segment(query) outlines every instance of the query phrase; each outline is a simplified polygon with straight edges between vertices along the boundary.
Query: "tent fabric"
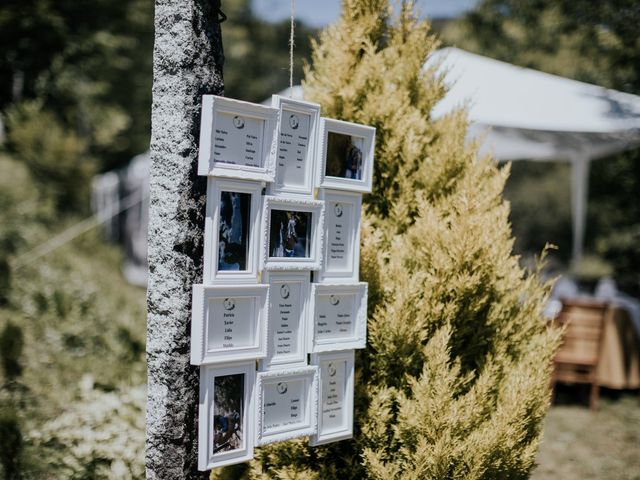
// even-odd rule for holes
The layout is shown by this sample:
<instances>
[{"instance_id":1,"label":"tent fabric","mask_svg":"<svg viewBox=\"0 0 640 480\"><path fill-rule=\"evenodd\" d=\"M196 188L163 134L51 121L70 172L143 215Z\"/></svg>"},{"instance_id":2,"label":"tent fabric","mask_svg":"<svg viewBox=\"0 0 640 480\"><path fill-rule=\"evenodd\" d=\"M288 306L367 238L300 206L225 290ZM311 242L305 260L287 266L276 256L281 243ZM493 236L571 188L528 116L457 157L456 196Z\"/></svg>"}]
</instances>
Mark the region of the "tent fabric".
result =
<instances>
[{"instance_id":1,"label":"tent fabric","mask_svg":"<svg viewBox=\"0 0 640 480\"><path fill-rule=\"evenodd\" d=\"M436 106L433 113L436 118L458 108L467 106L471 124L470 137L485 136L481 149L491 152L497 160L570 160L578 156L594 159L640 146L640 97L569 79L509 64L454 48L444 48L434 52L425 64L425 68L432 68L443 75L449 91Z\"/></svg>"},{"instance_id":2,"label":"tent fabric","mask_svg":"<svg viewBox=\"0 0 640 480\"><path fill-rule=\"evenodd\" d=\"M640 147L640 96L633 95L513 65L451 47L438 50L431 54L423 67L443 76L449 91L432 111L433 118L438 118L456 109L464 107L468 109L469 127L466 139L479 141L479 154L491 154L497 161L530 160L570 162L572 167L571 179L573 235L572 257L574 261L581 257L583 249L587 208L589 164L591 160ZM303 99L302 86L282 91L280 95Z\"/></svg>"}]
</instances>

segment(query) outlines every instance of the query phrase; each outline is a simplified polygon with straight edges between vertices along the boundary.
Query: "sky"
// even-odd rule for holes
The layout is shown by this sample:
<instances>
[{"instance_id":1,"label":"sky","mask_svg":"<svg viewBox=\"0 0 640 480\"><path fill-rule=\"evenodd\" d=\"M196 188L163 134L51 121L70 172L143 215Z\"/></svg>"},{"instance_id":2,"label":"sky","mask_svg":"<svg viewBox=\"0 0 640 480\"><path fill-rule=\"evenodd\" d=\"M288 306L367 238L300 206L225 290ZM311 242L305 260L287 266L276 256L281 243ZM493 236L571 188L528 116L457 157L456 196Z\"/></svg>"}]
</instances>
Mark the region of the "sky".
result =
<instances>
[{"instance_id":1,"label":"sky","mask_svg":"<svg viewBox=\"0 0 640 480\"><path fill-rule=\"evenodd\" d=\"M296 18L313 27L321 27L331 22L337 18L340 6L340 0L295 0ZM479 0L418 0L418 8L428 16L434 18L448 18L457 16L473 8ZM290 17L291 0L252 0L253 9L258 16L268 21L274 22Z\"/></svg>"}]
</instances>

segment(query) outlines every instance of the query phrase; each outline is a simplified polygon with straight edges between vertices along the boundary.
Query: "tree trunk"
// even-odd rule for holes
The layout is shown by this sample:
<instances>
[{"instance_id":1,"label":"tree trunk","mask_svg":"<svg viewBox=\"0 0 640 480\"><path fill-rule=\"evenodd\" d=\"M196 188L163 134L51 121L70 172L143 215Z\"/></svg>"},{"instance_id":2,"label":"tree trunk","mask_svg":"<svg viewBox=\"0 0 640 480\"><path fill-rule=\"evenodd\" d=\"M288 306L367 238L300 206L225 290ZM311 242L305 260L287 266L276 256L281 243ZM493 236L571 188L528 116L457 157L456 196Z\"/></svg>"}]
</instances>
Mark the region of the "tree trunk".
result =
<instances>
[{"instance_id":1,"label":"tree trunk","mask_svg":"<svg viewBox=\"0 0 640 480\"><path fill-rule=\"evenodd\" d=\"M202 478L203 474L197 472L197 438L198 368L189 364L190 338L191 288L193 283L202 283L203 236L206 178L196 176L201 98L203 94L223 94L222 70L223 56L218 12L219 0L156 0L150 184L148 323L147 345L148 375L146 469L148 479L181 479Z\"/></svg>"}]
</instances>

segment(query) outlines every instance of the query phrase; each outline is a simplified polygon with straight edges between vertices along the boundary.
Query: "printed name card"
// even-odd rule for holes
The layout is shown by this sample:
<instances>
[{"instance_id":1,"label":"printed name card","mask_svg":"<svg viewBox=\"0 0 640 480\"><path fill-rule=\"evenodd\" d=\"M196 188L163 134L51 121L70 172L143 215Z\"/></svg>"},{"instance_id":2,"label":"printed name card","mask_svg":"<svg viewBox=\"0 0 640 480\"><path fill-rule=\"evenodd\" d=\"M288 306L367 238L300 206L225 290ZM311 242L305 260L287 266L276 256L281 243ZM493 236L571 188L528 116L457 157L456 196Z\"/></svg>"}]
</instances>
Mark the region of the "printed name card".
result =
<instances>
[{"instance_id":1,"label":"printed name card","mask_svg":"<svg viewBox=\"0 0 640 480\"><path fill-rule=\"evenodd\" d=\"M343 352L330 352L312 355L312 364L319 366L320 372L318 433L310 438L310 445L316 445L351 438L353 430L354 366L354 350Z\"/></svg>"},{"instance_id":2,"label":"printed name card","mask_svg":"<svg viewBox=\"0 0 640 480\"><path fill-rule=\"evenodd\" d=\"M258 407L257 412L257 444L262 445L306 435L315 434L317 430L318 368L314 366L307 366L292 369L268 372L261 372L257 374Z\"/></svg>"},{"instance_id":3,"label":"printed name card","mask_svg":"<svg viewBox=\"0 0 640 480\"><path fill-rule=\"evenodd\" d=\"M319 272L318 280L322 282L332 280L357 282L359 278L359 254L361 206L362 201L361 194L322 189L319 198L325 202L325 242L322 268Z\"/></svg>"},{"instance_id":4,"label":"printed name card","mask_svg":"<svg viewBox=\"0 0 640 480\"><path fill-rule=\"evenodd\" d=\"M314 161L320 109L319 105L274 95L272 99L272 106L278 109L280 117L278 125L276 168L275 182L270 186L269 191L272 195L287 194L304 195L311 196L313 192Z\"/></svg>"},{"instance_id":5,"label":"printed name card","mask_svg":"<svg viewBox=\"0 0 640 480\"><path fill-rule=\"evenodd\" d=\"M245 360L265 357L266 353L268 310L268 285L243 285L231 287L201 285L196 283L193 287L192 329L192 338L201 338L201 342L192 341L191 356L191 363L195 365L219 363L231 360Z\"/></svg>"},{"instance_id":6,"label":"printed name card","mask_svg":"<svg viewBox=\"0 0 640 480\"><path fill-rule=\"evenodd\" d=\"M220 177L226 177L273 182L275 173L276 131L278 115L278 109L246 102L210 95L203 96L198 167L198 174Z\"/></svg>"},{"instance_id":7,"label":"printed name card","mask_svg":"<svg viewBox=\"0 0 640 480\"><path fill-rule=\"evenodd\" d=\"M313 353L358 348L364 348L366 343L366 317L367 283L362 282L354 284L312 284L311 309L313 334L310 336L309 351Z\"/></svg>"},{"instance_id":8,"label":"printed name card","mask_svg":"<svg viewBox=\"0 0 640 480\"><path fill-rule=\"evenodd\" d=\"M214 162L260 168L264 162L262 138L263 138L264 120L240 114L219 112L214 130L213 157Z\"/></svg>"},{"instance_id":9,"label":"printed name card","mask_svg":"<svg viewBox=\"0 0 640 480\"><path fill-rule=\"evenodd\" d=\"M269 285L270 289L268 345L266 358L260 361L260 370L288 367L295 365L307 365L306 350L307 299L310 292L310 277L308 272L266 272L265 280Z\"/></svg>"}]
</instances>

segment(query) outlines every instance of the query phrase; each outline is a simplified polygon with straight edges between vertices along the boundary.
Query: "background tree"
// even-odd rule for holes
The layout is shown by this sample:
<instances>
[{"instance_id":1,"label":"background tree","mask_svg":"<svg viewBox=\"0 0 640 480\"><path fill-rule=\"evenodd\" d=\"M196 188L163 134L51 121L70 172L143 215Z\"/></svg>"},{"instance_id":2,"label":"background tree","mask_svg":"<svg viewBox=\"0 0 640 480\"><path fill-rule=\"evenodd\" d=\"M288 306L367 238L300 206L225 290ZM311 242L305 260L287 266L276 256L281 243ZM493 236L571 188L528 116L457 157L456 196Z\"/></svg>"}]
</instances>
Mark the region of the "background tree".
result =
<instances>
[{"instance_id":1,"label":"background tree","mask_svg":"<svg viewBox=\"0 0 640 480\"><path fill-rule=\"evenodd\" d=\"M596 2L585 0L483 0L474 10L461 19L447 25L442 34L445 41L471 51L516 64L630 93L640 94L640 3L633 0L607 0ZM590 174L586 250L601 256L610 263L620 286L629 293L640 297L640 204L637 200L640 189L640 151L636 150L593 162ZM568 259L570 245L565 243L569 227L567 214L563 235L550 215L548 206L538 205L539 215L530 203L526 209L514 210L513 220L515 230L525 234L532 222L542 227L537 236L520 235L522 251L539 251L544 241L558 242L561 247L561 258ZM537 175L535 181L547 184L547 192L554 192L555 207L551 211L566 211L564 193L569 186L568 177L561 172L562 167L545 165L548 173ZM533 168L515 163L516 182L526 189L533 188L525 178ZM512 188L509 196L517 205L528 191Z\"/></svg>"},{"instance_id":2,"label":"background tree","mask_svg":"<svg viewBox=\"0 0 640 480\"><path fill-rule=\"evenodd\" d=\"M249 474L250 478L353 479L527 478L533 464L548 399L549 364L556 344L556 333L548 329L541 313L549 286L541 285L537 274L524 272L511 252L513 242L508 221L509 207L500 196L509 168L499 169L489 157L477 158L474 146L465 146L466 114L460 110L434 121L429 112L446 91L440 78L421 68L430 52L438 45L427 25L413 16L413 2L406 2L399 18L391 18L387 0L345 0L339 22L323 31L313 53L313 67L306 71L306 94L322 105L324 115L377 127L375 186L365 200L361 272L371 291L368 348L358 353L356 377L355 439L310 449L303 440L259 448Z\"/></svg>"}]
</instances>

